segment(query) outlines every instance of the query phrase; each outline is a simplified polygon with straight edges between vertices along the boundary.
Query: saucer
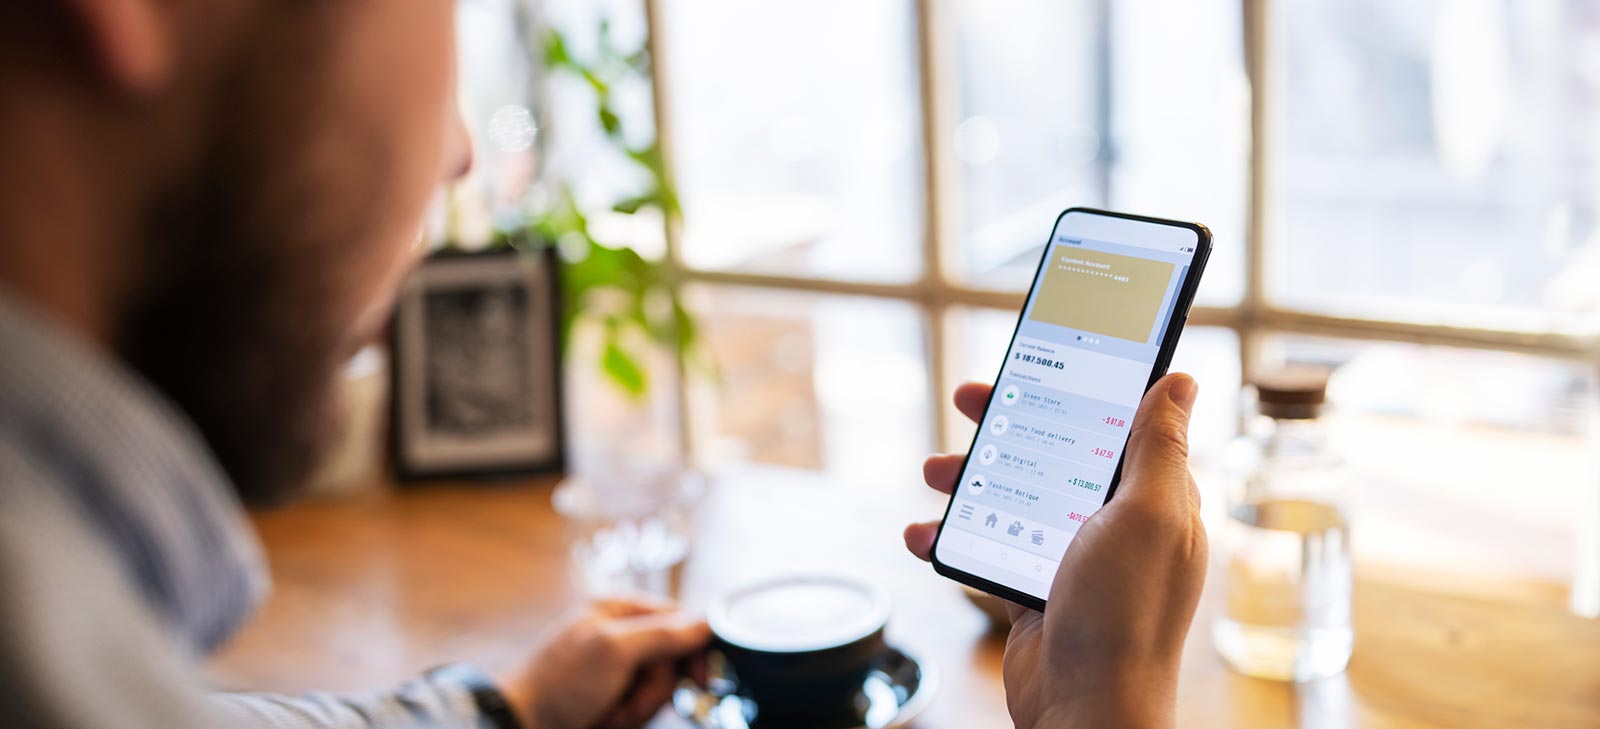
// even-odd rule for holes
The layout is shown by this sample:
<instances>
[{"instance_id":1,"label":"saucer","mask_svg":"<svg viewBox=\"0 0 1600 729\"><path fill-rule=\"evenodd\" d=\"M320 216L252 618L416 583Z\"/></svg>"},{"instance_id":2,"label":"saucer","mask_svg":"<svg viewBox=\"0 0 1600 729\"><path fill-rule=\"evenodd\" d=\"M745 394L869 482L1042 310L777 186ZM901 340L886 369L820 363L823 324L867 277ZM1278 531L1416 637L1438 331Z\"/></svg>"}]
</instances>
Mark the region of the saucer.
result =
<instances>
[{"instance_id":1,"label":"saucer","mask_svg":"<svg viewBox=\"0 0 1600 729\"><path fill-rule=\"evenodd\" d=\"M919 660L905 651L891 647L880 665L870 673L855 698L857 717L855 721L816 729L895 729L905 726L929 704L937 687L937 677L931 663ZM760 729L771 725L760 720L757 702L739 694L736 680L713 673L709 689L686 685L674 693L673 706L678 715L700 729Z\"/></svg>"}]
</instances>

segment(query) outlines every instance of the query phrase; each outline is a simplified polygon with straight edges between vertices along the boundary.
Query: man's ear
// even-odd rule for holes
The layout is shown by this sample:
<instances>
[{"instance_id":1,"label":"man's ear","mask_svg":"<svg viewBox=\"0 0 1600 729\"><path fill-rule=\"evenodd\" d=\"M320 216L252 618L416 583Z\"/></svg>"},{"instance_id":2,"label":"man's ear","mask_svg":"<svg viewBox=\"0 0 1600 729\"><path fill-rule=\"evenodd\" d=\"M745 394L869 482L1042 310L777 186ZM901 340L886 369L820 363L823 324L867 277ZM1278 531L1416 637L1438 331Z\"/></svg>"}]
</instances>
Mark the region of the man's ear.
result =
<instances>
[{"instance_id":1,"label":"man's ear","mask_svg":"<svg viewBox=\"0 0 1600 729\"><path fill-rule=\"evenodd\" d=\"M172 70L177 51L177 29L170 4L164 0L65 0L64 5L90 56L87 60L106 82L119 90L136 95L158 88L166 82Z\"/></svg>"}]
</instances>

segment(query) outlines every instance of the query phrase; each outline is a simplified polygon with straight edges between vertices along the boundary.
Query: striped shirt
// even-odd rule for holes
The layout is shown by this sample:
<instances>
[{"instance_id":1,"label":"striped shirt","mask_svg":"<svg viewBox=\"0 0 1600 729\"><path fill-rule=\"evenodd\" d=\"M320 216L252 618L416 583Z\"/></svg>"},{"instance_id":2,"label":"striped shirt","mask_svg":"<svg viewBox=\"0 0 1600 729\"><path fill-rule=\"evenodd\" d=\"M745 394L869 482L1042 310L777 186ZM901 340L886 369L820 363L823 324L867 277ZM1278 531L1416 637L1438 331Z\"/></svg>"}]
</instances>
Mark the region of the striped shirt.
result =
<instances>
[{"instance_id":1,"label":"striped shirt","mask_svg":"<svg viewBox=\"0 0 1600 729\"><path fill-rule=\"evenodd\" d=\"M197 675L197 664L238 629L266 593L268 582L259 547L225 476L189 422L160 393L106 355L0 293L0 725L57 729L224 727L289 729L379 727L487 728L467 688L446 678L418 678L390 691L354 696L316 694L300 697L212 692Z\"/></svg>"}]
</instances>

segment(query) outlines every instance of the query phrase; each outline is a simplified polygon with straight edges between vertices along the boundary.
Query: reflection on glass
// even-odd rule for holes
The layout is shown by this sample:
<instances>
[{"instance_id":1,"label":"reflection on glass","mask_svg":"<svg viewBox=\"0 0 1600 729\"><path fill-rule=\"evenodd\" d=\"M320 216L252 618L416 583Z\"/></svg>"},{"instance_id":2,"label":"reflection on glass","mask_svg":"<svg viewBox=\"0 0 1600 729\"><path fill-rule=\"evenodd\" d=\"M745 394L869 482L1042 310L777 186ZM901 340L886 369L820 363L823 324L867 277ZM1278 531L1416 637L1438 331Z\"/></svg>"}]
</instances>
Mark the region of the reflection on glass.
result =
<instances>
[{"instance_id":1,"label":"reflection on glass","mask_svg":"<svg viewBox=\"0 0 1600 729\"><path fill-rule=\"evenodd\" d=\"M1337 367L1329 388L1332 446L1357 472L1353 542L1358 562L1415 568L1458 583L1438 585L1456 591L1489 580L1565 585L1573 578L1584 500L1594 487L1589 424L1597 390L1589 369L1521 355L1404 344L1354 342L1294 336L1269 337L1261 349L1266 364L1296 363Z\"/></svg>"},{"instance_id":2,"label":"reflection on glass","mask_svg":"<svg viewBox=\"0 0 1600 729\"><path fill-rule=\"evenodd\" d=\"M700 2L663 4L663 43L671 103L674 162L684 211L683 256L692 267L864 280L901 281L915 278L921 270L922 217L918 87L912 3L833 0L803 3L752 3L739 0L705 0Z\"/></svg>"},{"instance_id":3,"label":"reflection on glass","mask_svg":"<svg viewBox=\"0 0 1600 729\"><path fill-rule=\"evenodd\" d=\"M1288 302L1348 314L1537 328L1593 323L1600 301L1600 117L1600 8L1587 0L1527 3L1469 0L1315 2L1293 0L1283 3L1281 57L1285 231L1273 253L1275 294Z\"/></svg>"},{"instance_id":4,"label":"reflection on glass","mask_svg":"<svg viewBox=\"0 0 1600 729\"><path fill-rule=\"evenodd\" d=\"M951 146L958 165L961 243L958 276L983 287L1025 289L1056 214L1070 206L1093 206L1205 222L1216 236L1216 253L1198 296L1202 304L1235 303L1242 292L1242 253L1249 100L1242 64L1239 3L1229 0L1097 0L1041 1L946 0L956 47L957 117Z\"/></svg>"},{"instance_id":5,"label":"reflection on glass","mask_svg":"<svg viewBox=\"0 0 1600 729\"><path fill-rule=\"evenodd\" d=\"M691 412L698 460L712 466L753 462L823 470L854 481L913 482L932 439L922 318L910 304L877 299L771 292L745 288L697 286L688 291L719 373L714 382L692 381Z\"/></svg>"}]
</instances>

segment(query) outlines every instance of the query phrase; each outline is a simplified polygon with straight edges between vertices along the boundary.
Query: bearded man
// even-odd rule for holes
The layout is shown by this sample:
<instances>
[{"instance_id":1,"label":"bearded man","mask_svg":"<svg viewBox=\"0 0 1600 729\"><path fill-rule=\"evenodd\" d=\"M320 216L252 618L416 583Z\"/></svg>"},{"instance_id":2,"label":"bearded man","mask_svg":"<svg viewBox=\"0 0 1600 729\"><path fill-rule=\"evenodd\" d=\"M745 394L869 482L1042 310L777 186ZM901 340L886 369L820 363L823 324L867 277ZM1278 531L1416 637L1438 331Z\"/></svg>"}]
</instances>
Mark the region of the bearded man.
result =
<instances>
[{"instance_id":1,"label":"bearded man","mask_svg":"<svg viewBox=\"0 0 1600 729\"><path fill-rule=\"evenodd\" d=\"M198 680L194 663L232 635L266 591L266 572L239 503L273 504L293 498L337 424L333 389L342 363L381 332L399 282L411 263L424 208L437 187L467 171L471 152L454 100L454 0L34 0L0 5L0 714L7 726L161 729L184 727L572 727L641 725L669 698L681 659L704 648L704 622L662 604L617 599L594 606L560 630L515 674L490 677L462 664L442 668L385 693L300 698L212 693Z\"/></svg>"},{"instance_id":2,"label":"bearded man","mask_svg":"<svg viewBox=\"0 0 1600 729\"><path fill-rule=\"evenodd\" d=\"M456 663L389 690L356 696L227 694L210 691L196 665L238 629L267 589L266 571L240 505L291 500L334 430L338 368L384 328L431 193L469 168L470 151L454 100L454 0L28 0L0 3L0 714L6 726L75 729L450 727L550 729L641 726L669 699L683 664L709 641L705 623L667 604L629 600L602 601L558 629L521 669L495 677ZM1068 550L1044 614L1013 607L1004 674L1012 723L1020 727L1165 727L1173 724L1179 657L1203 580L1206 542L1187 465L1186 431L1196 383L1176 374L1150 389L1131 428L1124 484ZM929 485L948 494L960 469L960 454L933 457L924 468ZM927 559L938 524L924 522L904 532L911 553ZM956 392L956 406L972 418L981 414L989 388L969 385Z\"/></svg>"}]
</instances>

